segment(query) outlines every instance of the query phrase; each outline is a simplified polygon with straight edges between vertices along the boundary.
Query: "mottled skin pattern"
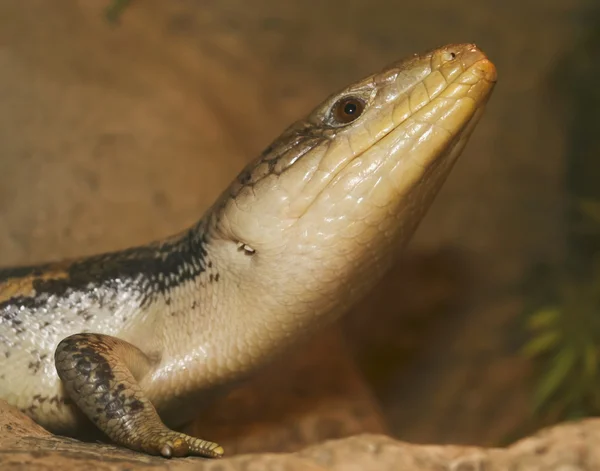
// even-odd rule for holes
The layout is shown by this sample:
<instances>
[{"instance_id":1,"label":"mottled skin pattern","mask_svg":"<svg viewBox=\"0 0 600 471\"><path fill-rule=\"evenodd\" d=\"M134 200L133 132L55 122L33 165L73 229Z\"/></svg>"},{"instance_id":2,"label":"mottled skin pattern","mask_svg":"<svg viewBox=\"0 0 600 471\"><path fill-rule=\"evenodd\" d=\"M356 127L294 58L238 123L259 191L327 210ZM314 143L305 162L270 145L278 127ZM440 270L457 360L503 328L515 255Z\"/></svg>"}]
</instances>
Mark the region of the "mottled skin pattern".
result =
<instances>
[{"instance_id":1,"label":"mottled skin pattern","mask_svg":"<svg viewBox=\"0 0 600 471\"><path fill-rule=\"evenodd\" d=\"M156 318L154 308L159 307L172 318L179 316L178 303L173 301L174 288L190 283L198 289L210 292L206 285L219 283L221 277L206 254L203 223L181 234L155 244L66 262L0 270L0 348L1 360L0 389L3 396L41 424L59 433L86 431L86 416L114 441L148 453L178 456L189 454L217 456L223 451L215 444L172 432L163 425L149 399L143 395L137 381L160 363L160 337L156 329L162 319ZM198 310L202 300L192 295L187 309L192 313ZM30 381L15 382L15 377L24 373ZM63 381L53 380L56 373ZM92 331L108 335L87 334ZM117 406L120 417L114 417ZM184 421L175 419L177 425Z\"/></svg>"},{"instance_id":2,"label":"mottled skin pattern","mask_svg":"<svg viewBox=\"0 0 600 471\"><path fill-rule=\"evenodd\" d=\"M55 353L56 368L68 395L74 399L78 407L101 429L114 441L151 454L158 452L164 456L185 456L191 453L217 457L223 455L223 449L217 444L172 431L164 425L154 407L144 394L137 381L153 366L144 353L132 345L114 337L95 334L75 334L60 342Z\"/></svg>"},{"instance_id":3,"label":"mottled skin pattern","mask_svg":"<svg viewBox=\"0 0 600 471\"><path fill-rule=\"evenodd\" d=\"M399 250L406 244L440 188L475 127L496 80L495 68L474 45L450 45L400 62L329 97L305 119L292 125L259 158L246 167L196 225L167 239L131 249L64 262L0 270L0 397L15 405L49 430L76 436L92 423L116 443L139 451L166 456L195 455L217 457L224 453L219 445L171 431L189 420L204 395L243 378L295 341L342 314L383 276Z\"/></svg>"}]
</instances>

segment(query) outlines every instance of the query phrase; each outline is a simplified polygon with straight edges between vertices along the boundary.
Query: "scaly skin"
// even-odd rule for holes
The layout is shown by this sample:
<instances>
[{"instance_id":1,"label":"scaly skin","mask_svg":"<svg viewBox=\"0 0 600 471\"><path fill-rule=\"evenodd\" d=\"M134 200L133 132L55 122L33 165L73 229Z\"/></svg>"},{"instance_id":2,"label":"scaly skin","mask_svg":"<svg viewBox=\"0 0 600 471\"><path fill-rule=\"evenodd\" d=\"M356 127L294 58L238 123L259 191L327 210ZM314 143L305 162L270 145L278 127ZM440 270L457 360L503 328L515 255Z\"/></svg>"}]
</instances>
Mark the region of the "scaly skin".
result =
<instances>
[{"instance_id":1,"label":"scaly skin","mask_svg":"<svg viewBox=\"0 0 600 471\"><path fill-rule=\"evenodd\" d=\"M0 397L15 405L51 431L75 436L91 422L118 444L150 454L220 456L224 451L217 445L169 430L186 422L203 395L248 375L297 339L341 315L385 274L398 252L410 238L462 150L481 115L497 78L493 64L474 45L450 45L400 62L329 97L305 119L291 126L255 161L246 167L197 224L173 237L144 246L86 258L38 266L0 270Z\"/></svg>"}]
</instances>

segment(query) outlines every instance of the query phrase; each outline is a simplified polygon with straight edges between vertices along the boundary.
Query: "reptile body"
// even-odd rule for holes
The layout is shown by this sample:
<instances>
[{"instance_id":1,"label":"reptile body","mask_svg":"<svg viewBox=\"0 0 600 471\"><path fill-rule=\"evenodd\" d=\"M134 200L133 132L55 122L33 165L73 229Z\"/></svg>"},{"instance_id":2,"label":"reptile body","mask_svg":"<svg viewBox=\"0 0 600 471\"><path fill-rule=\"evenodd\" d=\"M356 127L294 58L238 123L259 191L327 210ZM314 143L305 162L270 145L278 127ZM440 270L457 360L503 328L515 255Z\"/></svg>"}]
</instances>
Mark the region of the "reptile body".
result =
<instances>
[{"instance_id":1,"label":"reptile body","mask_svg":"<svg viewBox=\"0 0 600 471\"><path fill-rule=\"evenodd\" d=\"M474 44L451 45L405 59L330 96L305 119L292 125L233 181L197 224L168 239L116 252L62 262L0 270L0 397L24 411L41 425L56 433L76 435L91 422L118 444L150 454L222 456L221 446L167 429L186 423L201 395L245 377L297 339L341 315L383 276L397 253L410 238L462 150L481 115L496 80L495 67Z\"/></svg>"}]
</instances>

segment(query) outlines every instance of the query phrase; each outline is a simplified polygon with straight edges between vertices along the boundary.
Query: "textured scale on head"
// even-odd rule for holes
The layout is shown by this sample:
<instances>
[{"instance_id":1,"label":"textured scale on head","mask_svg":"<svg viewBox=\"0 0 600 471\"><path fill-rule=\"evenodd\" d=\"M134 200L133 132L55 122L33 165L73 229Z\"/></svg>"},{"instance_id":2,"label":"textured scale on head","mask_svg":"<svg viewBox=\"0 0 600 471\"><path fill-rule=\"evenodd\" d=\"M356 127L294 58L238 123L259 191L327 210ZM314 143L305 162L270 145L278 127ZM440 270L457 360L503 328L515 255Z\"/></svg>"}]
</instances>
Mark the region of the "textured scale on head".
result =
<instances>
[{"instance_id":1,"label":"textured scale on head","mask_svg":"<svg viewBox=\"0 0 600 471\"><path fill-rule=\"evenodd\" d=\"M471 44L447 46L400 62L329 97L305 119L294 124L254 162L247 167L220 200L216 240L232 241L250 249L251 258L231 257L232 270L251 271L257 280L268 280L269 286L256 286L257 299L247 301L260 303L265 310L270 301L275 309L283 307L333 312L369 289L393 260L392 254L408 241L460 153L480 116L496 79L495 69L482 52Z\"/></svg>"}]
</instances>

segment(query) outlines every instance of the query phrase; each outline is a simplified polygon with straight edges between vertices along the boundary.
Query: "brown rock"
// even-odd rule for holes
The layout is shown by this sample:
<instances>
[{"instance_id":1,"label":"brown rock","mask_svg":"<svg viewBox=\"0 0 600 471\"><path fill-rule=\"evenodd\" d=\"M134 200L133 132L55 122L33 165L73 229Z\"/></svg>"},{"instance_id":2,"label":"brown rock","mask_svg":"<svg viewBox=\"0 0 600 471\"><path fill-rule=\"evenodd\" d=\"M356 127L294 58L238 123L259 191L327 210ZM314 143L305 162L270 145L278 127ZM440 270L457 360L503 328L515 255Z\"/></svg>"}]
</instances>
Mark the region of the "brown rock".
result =
<instances>
[{"instance_id":1,"label":"brown rock","mask_svg":"<svg viewBox=\"0 0 600 471\"><path fill-rule=\"evenodd\" d=\"M469 471L484 470L488 471L519 470L537 471L548 470L581 471L600 469L600 420L594 419L553 427L504 449L451 446L415 445L397 441L382 435L362 435L326 442L296 453L284 454L250 454L214 461L197 458L174 459L170 460L148 456L113 446L100 444L88 444L49 434L31 420L4 402L0 400L0 469L5 471L22 470L35 471L60 469L66 471L83 469L90 470L196 470L200 471L267 470L293 471L298 470L326 470L363 471L375 470L432 471L442 470Z\"/></svg>"}]
</instances>

